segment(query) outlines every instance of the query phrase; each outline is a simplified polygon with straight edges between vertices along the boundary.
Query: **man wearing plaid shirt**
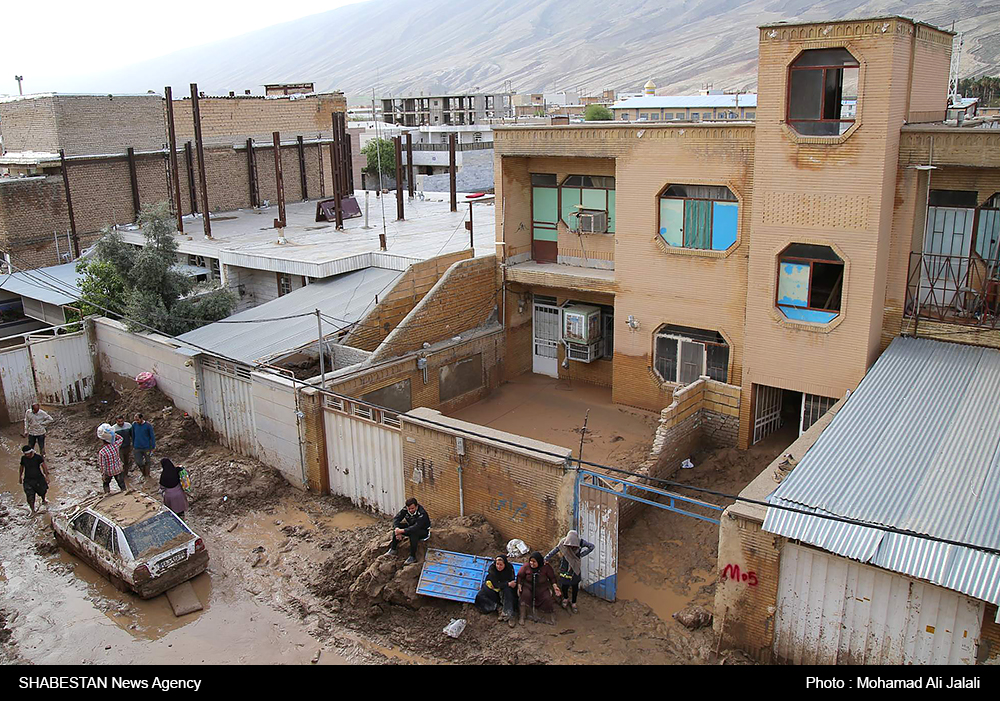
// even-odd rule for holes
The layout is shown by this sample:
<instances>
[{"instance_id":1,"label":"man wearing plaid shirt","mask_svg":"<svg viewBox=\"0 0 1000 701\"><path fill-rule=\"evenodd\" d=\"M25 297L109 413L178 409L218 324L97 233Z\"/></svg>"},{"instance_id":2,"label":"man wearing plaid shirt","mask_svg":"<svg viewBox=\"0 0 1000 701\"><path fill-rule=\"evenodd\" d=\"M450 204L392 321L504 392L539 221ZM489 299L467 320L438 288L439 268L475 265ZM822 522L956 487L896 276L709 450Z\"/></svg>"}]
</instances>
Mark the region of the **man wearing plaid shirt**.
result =
<instances>
[{"instance_id":1,"label":"man wearing plaid shirt","mask_svg":"<svg viewBox=\"0 0 1000 701\"><path fill-rule=\"evenodd\" d=\"M98 460L103 482L104 493L110 493L110 483L113 478L123 492L126 488L123 463L121 458L120 449L124 440L122 436L112 433L113 442L105 441L105 445L101 448L98 454Z\"/></svg>"}]
</instances>

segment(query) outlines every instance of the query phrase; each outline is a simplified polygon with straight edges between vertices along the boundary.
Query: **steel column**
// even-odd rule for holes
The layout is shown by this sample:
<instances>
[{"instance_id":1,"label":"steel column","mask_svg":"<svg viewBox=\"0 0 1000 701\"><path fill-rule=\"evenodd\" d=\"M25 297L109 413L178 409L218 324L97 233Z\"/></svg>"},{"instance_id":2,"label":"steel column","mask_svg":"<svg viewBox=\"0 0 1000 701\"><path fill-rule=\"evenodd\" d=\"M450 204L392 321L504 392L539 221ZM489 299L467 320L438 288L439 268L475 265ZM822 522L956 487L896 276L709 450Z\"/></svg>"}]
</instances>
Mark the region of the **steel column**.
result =
<instances>
[{"instance_id":1,"label":"steel column","mask_svg":"<svg viewBox=\"0 0 1000 701\"><path fill-rule=\"evenodd\" d=\"M318 164L318 168L320 188L320 198L326 198L326 187L323 160L322 143L321 134L317 136Z\"/></svg>"},{"instance_id":2,"label":"steel column","mask_svg":"<svg viewBox=\"0 0 1000 701\"><path fill-rule=\"evenodd\" d=\"M73 245L73 252L74 258L79 257L80 253L79 242L76 229L74 212L72 204L70 184L69 182L66 158L64 148L59 151L65 194L67 208Z\"/></svg>"},{"instance_id":3,"label":"steel column","mask_svg":"<svg viewBox=\"0 0 1000 701\"><path fill-rule=\"evenodd\" d=\"M173 111L172 88L168 85L165 89L166 106L168 125L168 133L170 153L170 165L173 182L173 193L177 222L177 228L179 232L183 232L183 210L180 191L180 176L177 155L177 145Z\"/></svg>"},{"instance_id":4,"label":"steel column","mask_svg":"<svg viewBox=\"0 0 1000 701\"><path fill-rule=\"evenodd\" d=\"M141 207L140 202L134 151L134 147L128 147L126 153L129 173L132 199L135 219L138 220Z\"/></svg>"},{"instance_id":5,"label":"steel column","mask_svg":"<svg viewBox=\"0 0 1000 701\"><path fill-rule=\"evenodd\" d=\"M396 194L397 214L397 220L405 220L404 211L403 191L402 176L402 154L401 137L396 135L393 140L395 159Z\"/></svg>"},{"instance_id":6,"label":"steel column","mask_svg":"<svg viewBox=\"0 0 1000 701\"><path fill-rule=\"evenodd\" d=\"M300 134L297 138L297 145L300 175L301 197L304 201L308 199L308 191L306 171L304 145L303 137Z\"/></svg>"},{"instance_id":7,"label":"steel column","mask_svg":"<svg viewBox=\"0 0 1000 701\"><path fill-rule=\"evenodd\" d=\"M334 176L335 221L337 229L343 229L344 223L342 205L342 199L346 190L345 174L343 170L343 152L339 119L342 115L338 113L332 113L333 145L331 157L333 162Z\"/></svg>"},{"instance_id":8,"label":"steel column","mask_svg":"<svg viewBox=\"0 0 1000 701\"><path fill-rule=\"evenodd\" d=\"M408 131L406 134L407 171L407 181L409 198L412 199L415 195L415 184L412 143L412 133Z\"/></svg>"},{"instance_id":9,"label":"steel column","mask_svg":"<svg viewBox=\"0 0 1000 701\"><path fill-rule=\"evenodd\" d=\"M285 200L284 195L282 165L280 146L280 133L276 131L272 133L274 154L276 187L279 215L274 221L274 228L283 228L286 224Z\"/></svg>"},{"instance_id":10,"label":"steel column","mask_svg":"<svg viewBox=\"0 0 1000 701\"><path fill-rule=\"evenodd\" d=\"M204 233L207 238L211 238L210 209L207 187L207 181L205 164L204 147L200 118L199 100L197 84L192 82L190 85L195 136L198 159L199 181L202 191Z\"/></svg>"},{"instance_id":11,"label":"steel column","mask_svg":"<svg viewBox=\"0 0 1000 701\"><path fill-rule=\"evenodd\" d=\"M254 143L252 138L248 138L246 142L249 192L251 206L256 207L260 207L259 183L257 175L257 171L254 148Z\"/></svg>"},{"instance_id":12,"label":"steel column","mask_svg":"<svg viewBox=\"0 0 1000 701\"><path fill-rule=\"evenodd\" d=\"M449 175L450 197L450 211L457 212L457 198L456 175L456 134L452 132L449 136Z\"/></svg>"},{"instance_id":13,"label":"steel column","mask_svg":"<svg viewBox=\"0 0 1000 701\"><path fill-rule=\"evenodd\" d=\"M192 213L197 213L199 210L196 193L194 161L191 141L185 142L185 158L188 176L189 196Z\"/></svg>"}]
</instances>

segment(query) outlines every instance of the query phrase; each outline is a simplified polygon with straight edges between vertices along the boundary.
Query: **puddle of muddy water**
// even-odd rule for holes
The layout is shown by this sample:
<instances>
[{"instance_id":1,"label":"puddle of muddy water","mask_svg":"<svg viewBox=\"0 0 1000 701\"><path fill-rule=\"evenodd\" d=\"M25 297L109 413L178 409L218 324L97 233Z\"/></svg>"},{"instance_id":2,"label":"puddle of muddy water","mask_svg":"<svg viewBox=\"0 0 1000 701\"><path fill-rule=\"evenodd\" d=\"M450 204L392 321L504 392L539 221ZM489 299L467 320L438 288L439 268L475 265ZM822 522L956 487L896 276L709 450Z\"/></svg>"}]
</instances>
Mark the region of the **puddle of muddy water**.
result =
<instances>
[{"instance_id":1,"label":"puddle of muddy water","mask_svg":"<svg viewBox=\"0 0 1000 701\"><path fill-rule=\"evenodd\" d=\"M711 573L702 571L695 571L694 579L684 592L679 593L665 583L662 588L651 586L639 580L634 573L628 570L622 570L618 572L617 585L617 599L623 599L634 600L648 605L663 622L669 622L675 613L692 603L697 596L698 590L705 584L711 580Z\"/></svg>"}]
</instances>

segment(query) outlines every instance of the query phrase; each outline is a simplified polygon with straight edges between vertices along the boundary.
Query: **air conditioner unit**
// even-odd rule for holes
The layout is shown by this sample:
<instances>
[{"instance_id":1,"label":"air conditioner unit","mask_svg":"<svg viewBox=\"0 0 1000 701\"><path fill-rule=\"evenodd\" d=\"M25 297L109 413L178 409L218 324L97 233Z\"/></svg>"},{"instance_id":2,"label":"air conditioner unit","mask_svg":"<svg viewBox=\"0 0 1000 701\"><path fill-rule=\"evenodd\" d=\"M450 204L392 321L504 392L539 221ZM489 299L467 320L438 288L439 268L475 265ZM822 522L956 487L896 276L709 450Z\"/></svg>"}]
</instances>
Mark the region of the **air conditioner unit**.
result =
<instances>
[{"instance_id":1,"label":"air conditioner unit","mask_svg":"<svg viewBox=\"0 0 1000 701\"><path fill-rule=\"evenodd\" d=\"M568 344L577 344L588 345L600 341L602 336L601 311L599 307L590 305L575 304L562 307L561 340Z\"/></svg>"},{"instance_id":2,"label":"air conditioner unit","mask_svg":"<svg viewBox=\"0 0 1000 701\"><path fill-rule=\"evenodd\" d=\"M603 355L603 343L599 341L588 344L570 343L565 343L566 353L566 357L570 360L587 363L600 359Z\"/></svg>"},{"instance_id":3,"label":"air conditioner unit","mask_svg":"<svg viewBox=\"0 0 1000 701\"><path fill-rule=\"evenodd\" d=\"M574 218L572 230L577 233L607 233L608 229L608 215L606 211L602 210L588 209L578 205Z\"/></svg>"}]
</instances>

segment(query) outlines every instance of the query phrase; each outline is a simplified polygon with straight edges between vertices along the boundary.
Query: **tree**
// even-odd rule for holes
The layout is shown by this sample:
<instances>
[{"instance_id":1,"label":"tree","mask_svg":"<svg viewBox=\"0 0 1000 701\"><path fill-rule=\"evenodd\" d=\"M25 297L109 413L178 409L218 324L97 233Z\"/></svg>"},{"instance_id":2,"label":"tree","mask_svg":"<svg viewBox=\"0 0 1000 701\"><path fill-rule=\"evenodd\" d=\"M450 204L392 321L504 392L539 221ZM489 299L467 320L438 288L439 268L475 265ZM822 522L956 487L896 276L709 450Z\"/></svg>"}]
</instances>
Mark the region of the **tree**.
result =
<instances>
[{"instance_id":1,"label":"tree","mask_svg":"<svg viewBox=\"0 0 1000 701\"><path fill-rule=\"evenodd\" d=\"M377 177L381 168L382 175L395 176L395 148L392 140L385 138L377 138L371 140L362 148L362 152L367 158L366 172L373 176Z\"/></svg>"},{"instance_id":2,"label":"tree","mask_svg":"<svg viewBox=\"0 0 1000 701\"><path fill-rule=\"evenodd\" d=\"M108 309L123 317L127 328L133 332L145 330L137 321L172 336L181 334L230 315L235 307L236 299L233 293L216 285L201 286L177 270L177 243L173 236L173 217L168 202L144 206L137 221L147 241L140 250L124 242L118 232L106 227L96 247L94 260L78 263L77 270L85 275L80 284L83 314L102 313Z\"/></svg>"},{"instance_id":3,"label":"tree","mask_svg":"<svg viewBox=\"0 0 1000 701\"><path fill-rule=\"evenodd\" d=\"M591 104L586 107L584 114L584 119L587 121L609 121L614 119L614 116L610 109L601 104Z\"/></svg>"}]
</instances>

